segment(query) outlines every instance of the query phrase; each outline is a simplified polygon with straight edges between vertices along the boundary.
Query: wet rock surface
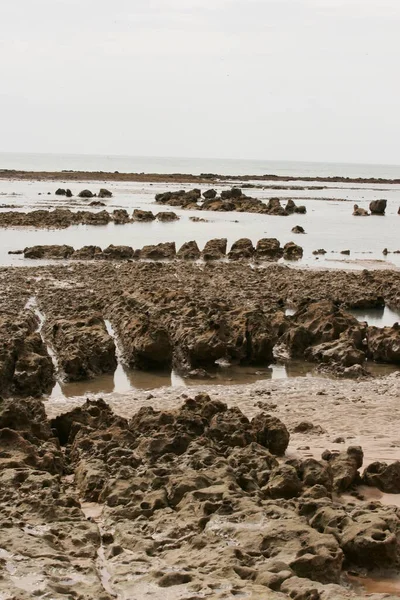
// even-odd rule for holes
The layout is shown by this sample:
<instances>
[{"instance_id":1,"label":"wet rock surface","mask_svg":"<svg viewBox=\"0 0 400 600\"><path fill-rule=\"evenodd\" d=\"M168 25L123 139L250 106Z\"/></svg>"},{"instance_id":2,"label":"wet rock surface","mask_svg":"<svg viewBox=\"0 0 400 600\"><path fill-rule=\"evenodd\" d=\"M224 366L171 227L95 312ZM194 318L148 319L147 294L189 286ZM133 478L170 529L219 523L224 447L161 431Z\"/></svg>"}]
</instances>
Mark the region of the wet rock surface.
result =
<instances>
[{"instance_id":1,"label":"wet rock surface","mask_svg":"<svg viewBox=\"0 0 400 600\"><path fill-rule=\"evenodd\" d=\"M178 251L180 262L137 262L132 247L110 246L103 251L93 245L80 249L74 258L89 258L97 262L71 261L64 265L0 269L0 281L5 292L0 298L0 314L6 324L0 333L3 345L13 344L12 320L31 323L24 328L20 338L36 333L38 321L25 305L31 296L35 296L44 319L42 333L44 345L37 348L37 361L49 364L46 345L53 347L57 359L72 379L90 378L99 373L113 373L116 364L114 342L105 329L105 318L110 321L120 341L122 357L129 365L142 370L173 367L185 376L194 370L211 371L220 360L236 365L268 366L274 362L276 354L308 361L330 370L336 375L361 378L368 374L368 361L375 360L397 365L398 328L369 328L346 311L346 306L376 306L386 302L398 307L399 274L392 272L361 273L300 271L272 264L255 269L240 261L195 263L200 251L194 243ZM147 249L145 258L175 257L175 245L161 244ZM225 240L215 240L208 252L224 254ZM32 386L32 393L47 389L50 379L43 375L43 387ZM283 308L288 305L298 307L293 316L286 316ZM7 375L7 389L11 392L10 382L14 375ZM24 395L31 395L27 382L24 386ZM277 251L268 246L263 246L263 252ZM255 254L262 250L257 246Z\"/></svg>"},{"instance_id":2,"label":"wet rock surface","mask_svg":"<svg viewBox=\"0 0 400 600\"><path fill-rule=\"evenodd\" d=\"M156 195L155 199L157 203L193 210L206 210L222 212L232 212L230 211L257 213L282 216L286 216L295 213L306 214L306 206L297 206L292 199L288 200L284 208L281 204L281 199L277 198L270 198L267 203L259 199L248 196L238 186L233 188L221 191L219 197L214 189L207 190L202 194L200 189L194 189L189 191L181 190L173 192L165 192Z\"/></svg>"},{"instance_id":3,"label":"wet rock surface","mask_svg":"<svg viewBox=\"0 0 400 600\"><path fill-rule=\"evenodd\" d=\"M0 583L0 591L25 600L38 590L56 600L67 597L107 600L117 597L163 598L169 589L176 598L198 597L227 599L245 594L255 600L295 598L364 598L341 582L345 569L363 569L364 574L375 565L397 566L400 557L398 541L400 524L398 509L374 503L336 502L331 493L330 461L278 457L267 443L272 438L284 453L289 437L284 424L264 411L249 420L239 409L228 408L225 403L201 393L172 410L141 409L128 419L115 415L104 400L88 400L84 405L48 421L42 403L34 400L0 401L0 502L3 518L0 541L5 568Z\"/></svg>"}]
</instances>

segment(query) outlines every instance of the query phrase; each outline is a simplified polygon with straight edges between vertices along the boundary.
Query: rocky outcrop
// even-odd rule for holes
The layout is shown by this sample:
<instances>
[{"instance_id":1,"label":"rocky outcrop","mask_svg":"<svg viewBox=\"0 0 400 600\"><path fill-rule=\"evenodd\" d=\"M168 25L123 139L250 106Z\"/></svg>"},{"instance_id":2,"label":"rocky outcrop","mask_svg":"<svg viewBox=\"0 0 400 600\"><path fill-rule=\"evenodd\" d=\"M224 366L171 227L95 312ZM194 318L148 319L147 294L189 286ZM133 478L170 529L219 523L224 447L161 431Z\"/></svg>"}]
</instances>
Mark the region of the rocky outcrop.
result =
<instances>
[{"instance_id":1,"label":"rocky outcrop","mask_svg":"<svg viewBox=\"0 0 400 600\"><path fill-rule=\"evenodd\" d=\"M136 208L133 212L132 220L136 222L147 222L155 220L155 215L151 212L153 211L148 211L137 209Z\"/></svg>"},{"instance_id":2,"label":"rocky outcrop","mask_svg":"<svg viewBox=\"0 0 400 600\"><path fill-rule=\"evenodd\" d=\"M369 355L374 361L378 362L400 364L400 326L397 322L393 327L377 328L379 327L368 327L366 334L367 346Z\"/></svg>"},{"instance_id":3,"label":"rocky outcrop","mask_svg":"<svg viewBox=\"0 0 400 600\"><path fill-rule=\"evenodd\" d=\"M131 220L129 216L127 211L124 209L115 209L112 214L112 217L115 224L119 225L129 223Z\"/></svg>"},{"instance_id":4,"label":"rocky outcrop","mask_svg":"<svg viewBox=\"0 0 400 600\"><path fill-rule=\"evenodd\" d=\"M102 257L102 250L99 246L90 245L88 246L83 246L82 248L75 250L71 257L75 260L91 260Z\"/></svg>"},{"instance_id":5,"label":"rocky outcrop","mask_svg":"<svg viewBox=\"0 0 400 600\"><path fill-rule=\"evenodd\" d=\"M387 200L385 199L381 199L379 200L375 200L370 202L369 208L372 215L384 215L387 205Z\"/></svg>"},{"instance_id":6,"label":"rocky outcrop","mask_svg":"<svg viewBox=\"0 0 400 600\"><path fill-rule=\"evenodd\" d=\"M87 189L83 189L78 195L79 198L90 198L94 197L94 194L89 190Z\"/></svg>"},{"instance_id":7,"label":"rocky outcrop","mask_svg":"<svg viewBox=\"0 0 400 600\"><path fill-rule=\"evenodd\" d=\"M361 364L365 358L365 348L363 342L365 335L365 325L360 324L356 318L337 307L332 301L326 301L306 303L292 316L288 331L284 333L282 340L292 357L302 357L312 361L320 362L337 363L347 367L356 364Z\"/></svg>"},{"instance_id":8,"label":"rocky outcrop","mask_svg":"<svg viewBox=\"0 0 400 600\"><path fill-rule=\"evenodd\" d=\"M55 377L53 363L38 331L39 324L37 318L29 311L24 312L26 313L13 316L9 315L0 316L0 396L29 396L37 397L50 392L55 383Z\"/></svg>"},{"instance_id":9,"label":"rocky outcrop","mask_svg":"<svg viewBox=\"0 0 400 600\"><path fill-rule=\"evenodd\" d=\"M214 199L217 195L217 193L215 189L209 189L202 193L204 199Z\"/></svg>"},{"instance_id":10,"label":"rocky outcrop","mask_svg":"<svg viewBox=\"0 0 400 600\"><path fill-rule=\"evenodd\" d=\"M74 252L74 248L70 246L66 245L58 246L60 245L42 245L44 246L38 245L39 246L28 247L24 249L24 257L30 259L67 259L71 257Z\"/></svg>"},{"instance_id":11,"label":"rocky outcrop","mask_svg":"<svg viewBox=\"0 0 400 600\"><path fill-rule=\"evenodd\" d=\"M158 221L165 222L171 222L179 220L180 218L176 213L172 212L161 212L157 213L156 218Z\"/></svg>"},{"instance_id":12,"label":"rocky outcrop","mask_svg":"<svg viewBox=\"0 0 400 600\"><path fill-rule=\"evenodd\" d=\"M228 258L231 260L238 260L242 259L251 260L254 254L255 250L251 240L247 238L242 238L235 242L232 246L228 254Z\"/></svg>"},{"instance_id":13,"label":"rocky outcrop","mask_svg":"<svg viewBox=\"0 0 400 600\"><path fill-rule=\"evenodd\" d=\"M103 188L101 188L98 194L98 197L101 198L111 198L113 195L111 191L107 189Z\"/></svg>"},{"instance_id":14,"label":"rocky outcrop","mask_svg":"<svg viewBox=\"0 0 400 600\"><path fill-rule=\"evenodd\" d=\"M55 193L55 195L59 195L68 197L72 197L73 195L70 189L58 188Z\"/></svg>"},{"instance_id":15,"label":"rocky outcrop","mask_svg":"<svg viewBox=\"0 0 400 600\"><path fill-rule=\"evenodd\" d=\"M385 493L394 494L400 494L400 461L396 461L388 465L386 462L376 462L370 463L364 471L362 477L362 482L366 485L378 488Z\"/></svg>"},{"instance_id":16,"label":"rocky outcrop","mask_svg":"<svg viewBox=\"0 0 400 600\"><path fill-rule=\"evenodd\" d=\"M263 238L257 242L255 253L255 259L259 261L268 260L277 260L283 257L283 248L281 248L280 243L277 239L273 238Z\"/></svg>"},{"instance_id":17,"label":"rocky outcrop","mask_svg":"<svg viewBox=\"0 0 400 600\"><path fill-rule=\"evenodd\" d=\"M294 227L293 226L292 231L291 229L292 233L301 234L305 234L305 231L303 227L298 225Z\"/></svg>"},{"instance_id":18,"label":"rocky outcrop","mask_svg":"<svg viewBox=\"0 0 400 600\"><path fill-rule=\"evenodd\" d=\"M217 238L208 241L205 246L202 252L202 258L206 261L218 260L226 257L226 253L227 245L227 238Z\"/></svg>"},{"instance_id":19,"label":"rocky outcrop","mask_svg":"<svg viewBox=\"0 0 400 600\"><path fill-rule=\"evenodd\" d=\"M267 203L260 199L245 195L240 187L233 187L230 189L222 190L219 198L215 189L207 190L202 194L204 199L201 204L201 190L197 189L187 191L183 190L172 192L167 192L155 195L156 202L193 210L203 210L226 212L232 211L258 213L276 215L286 215L294 213L306 213L306 206L296 206L293 200L289 200L285 208L281 204L280 198L270 198Z\"/></svg>"},{"instance_id":20,"label":"rocky outcrop","mask_svg":"<svg viewBox=\"0 0 400 600\"><path fill-rule=\"evenodd\" d=\"M66 381L78 381L92 378L103 373L113 373L117 365L114 342L108 333L103 319L100 315L95 314L73 319L51 319L46 323L45 330L47 337L56 351L60 369Z\"/></svg>"},{"instance_id":21,"label":"rocky outcrop","mask_svg":"<svg viewBox=\"0 0 400 600\"><path fill-rule=\"evenodd\" d=\"M290 242L286 243L283 249L283 258L286 260L299 260L302 258L303 254L303 248L293 242Z\"/></svg>"},{"instance_id":22,"label":"rocky outcrop","mask_svg":"<svg viewBox=\"0 0 400 600\"><path fill-rule=\"evenodd\" d=\"M176 256L176 251L175 242L167 242L155 245L151 245L145 246L140 250L140 259L162 260L171 259Z\"/></svg>"},{"instance_id":23,"label":"rocky outcrop","mask_svg":"<svg viewBox=\"0 0 400 600\"><path fill-rule=\"evenodd\" d=\"M198 260L201 254L196 241L190 241L183 244L177 253L177 258L187 260Z\"/></svg>"},{"instance_id":24,"label":"rocky outcrop","mask_svg":"<svg viewBox=\"0 0 400 600\"><path fill-rule=\"evenodd\" d=\"M103 258L109 260L127 260L135 258L135 252L132 247L126 246L119 246L111 245L104 249L101 255L99 254L96 255L96 258Z\"/></svg>"},{"instance_id":25,"label":"rocky outcrop","mask_svg":"<svg viewBox=\"0 0 400 600\"><path fill-rule=\"evenodd\" d=\"M286 213L291 214L295 213L300 214L305 214L307 211L305 206L303 205L298 206L295 203L292 199L289 199L286 205L285 209Z\"/></svg>"}]
</instances>

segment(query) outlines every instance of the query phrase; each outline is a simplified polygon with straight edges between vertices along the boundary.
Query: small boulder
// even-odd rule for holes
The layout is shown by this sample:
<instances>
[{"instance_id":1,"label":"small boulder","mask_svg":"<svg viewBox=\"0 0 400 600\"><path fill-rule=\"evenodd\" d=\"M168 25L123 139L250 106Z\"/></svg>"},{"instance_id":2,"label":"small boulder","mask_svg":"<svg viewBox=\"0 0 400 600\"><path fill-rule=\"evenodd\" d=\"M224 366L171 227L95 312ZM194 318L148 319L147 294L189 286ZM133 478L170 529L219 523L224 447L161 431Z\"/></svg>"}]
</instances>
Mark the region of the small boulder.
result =
<instances>
[{"instance_id":1,"label":"small boulder","mask_svg":"<svg viewBox=\"0 0 400 600\"><path fill-rule=\"evenodd\" d=\"M199 259L201 254L196 241L190 241L183 244L177 253L177 258L187 260L195 260Z\"/></svg>"},{"instance_id":2,"label":"small boulder","mask_svg":"<svg viewBox=\"0 0 400 600\"><path fill-rule=\"evenodd\" d=\"M152 221L156 218L152 212L153 211L148 211L137 209L136 208L133 212L132 219L134 222L148 222Z\"/></svg>"},{"instance_id":3,"label":"small boulder","mask_svg":"<svg viewBox=\"0 0 400 600\"><path fill-rule=\"evenodd\" d=\"M380 200L375 200L370 203L369 208L371 212L372 215L384 215L387 205L387 200L385 199L378 199Z\"/></svg>"},{"instance_id":4,"label":"small boulder","mask_svg":"<svg viewBox=\"0 0 400 600\"><path fill-rule=\"evenodd\" d=\"M214 199L217 195L217 193L215 189L209 189L204 192L203 193L203 197L206 199Z\"/></svg>"},{"instance_id":5,"label":"small boulder","mask_svg":"<svg viewBox=\"0 0 400 600\"><path fill-rule=\"evenodd\" d=\"M214 238L216 239L209 240L206 244L202 252L202 256L205 261L222 259L226 256L227 242L227 238Z\"/></svg>"},{"instance_id":6,"label":"small boulder","mask_svg":"<svg viewBox=\"0 0 400 600\"><path fill-rule=\"evenodd\" d=\"M161 222L171 222L179 220L180 218L177 214L171 211L172 212L160 212L156 215L156 219Z\"/></svg>"},{"instance_id":7,"label":"small boulder","mask_svg":"<svg viewBox=\"0 0 400 600\"><path fill-rule=\"evenodd\" d=\"M298 260L302 258L303 254L303 248L299 246L293 242L289 242L284 246L283 251L283 256L285 260Z\"/></svg>"},{"instance_id":8,"label":"small boulder","mask_svg":"<svg viewBox=\"0 0 400 600\"><path fill-rule=\"evenodd\" d=\"M140 258L147 259L156 260L173 259L176 255L176 251L175 242L167 242L165 243L160 243L156 245L148 245L143 247L140 251Z\"/></svg>"},{"instance_id":9,"label":"small boulder","mask_svg":"<svg viewBox=\"0 0 400 600\"><path fill-rule=\"evenodd\" d=\"M305 234L305 231L303 227L298 225L294 227L293 226L292 231L291 229L292 233L301 234Z\"/></svg>"},{"instance_id":10,"label":"small boulder","mask_svg":"<svg viewBox=\"0 0 400 600\"><path fill-rule=\"evenodd\" d=\"M373 462L365 469L362 476L362 480L365 485L376 487L385 493L396 494L400 494L400 460L388 465L386 462Z\"/></svg>"},{"instance_id":11,"label":"small boulder","mask_svg":"<svg viewBox=\"0 0 400 600\"><path fill-rule=\"evenodd\" d=\"M249 259L253 258L254 252L254 247L251 240L247 238L241 238L233 244L229 253L228 252L228 257L230 260Z\"/></svg>"},{"instance_id":12,"label":"small boulder","mask_svg":"<svg viewBox=\"0 0 400 600\"><path fill-rule=\"evenodd\" d=\"M101 188L98 195L99 198L110 198L113 196L112 192L104 188Z\"/></svg>"},{"instance_id":13,"label":"small boulder","mask_svg":"<svg viewBox=\"0 0 400 600\"><path fill-rule=\"evenodd\" d=\"M258 241L256 246L255 255L256 260L277 260L283 256L283 249L281 248L279 240L275 238L263 238Z\"/></svg>"},{"instance_id":14,"label":"small boulder","mask_svg":"<svg viewBox=\"0 0 400 600\"><path fill-rule=\"evenodd\" d=\"M78 197L83 198L90 198L94 197L94 195L90 190L86 189L84 190L82 190L78 195Z\"/></svg>"},{"instance_id":15,"label":"small boulder","mask_svg":"<svg viewBox=\"0 0 400 600\"><path fill-rule=\"evenodd\" d=\"M123 260L130 259L134 258L134 251L132 247L126 246L118 246L110 245L103 250L103 258L111 260Z\"/></svg>"}]
</instances>

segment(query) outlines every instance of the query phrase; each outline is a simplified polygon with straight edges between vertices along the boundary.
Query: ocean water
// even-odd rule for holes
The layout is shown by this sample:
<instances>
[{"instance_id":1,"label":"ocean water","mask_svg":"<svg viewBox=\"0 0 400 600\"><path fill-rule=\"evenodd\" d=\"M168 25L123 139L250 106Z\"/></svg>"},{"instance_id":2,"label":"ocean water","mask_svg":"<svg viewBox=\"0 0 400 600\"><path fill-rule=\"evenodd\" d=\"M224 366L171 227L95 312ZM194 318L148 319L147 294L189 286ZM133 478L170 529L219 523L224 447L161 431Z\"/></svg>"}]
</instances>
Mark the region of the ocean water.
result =
<instances>
[{"instance_id":1,"label":"ocean water","mask_svg":"<svg viewBox=\"0 0 400 600\"><path fill-rule=\"evenodd\" d=\"M263 175L268 174L288 176L300 176L321 177L332 176L395 179L400 178L400 165L335 163L263 160L218 159L208 158L151 157L104 155L54 154L26 153L0 153L0 170L5 169L36 171L61 171L65 170L82 171L124 172L169 174L173 173L192 174L210 173L228 175Z\"/></svg>"}]
</instances>

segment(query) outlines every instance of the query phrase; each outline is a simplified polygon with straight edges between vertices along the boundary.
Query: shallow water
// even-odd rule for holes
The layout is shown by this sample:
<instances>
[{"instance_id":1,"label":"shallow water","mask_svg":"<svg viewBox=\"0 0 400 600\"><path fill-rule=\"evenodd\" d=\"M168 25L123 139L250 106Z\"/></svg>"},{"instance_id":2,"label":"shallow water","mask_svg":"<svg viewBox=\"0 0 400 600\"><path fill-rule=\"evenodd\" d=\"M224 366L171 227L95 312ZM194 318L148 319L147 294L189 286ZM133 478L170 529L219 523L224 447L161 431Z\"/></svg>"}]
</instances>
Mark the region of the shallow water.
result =
<instances>
[{"instance_id":1,"label":"shallow water","mask_svg":"<svg viewBox=\"0 0 400 600\"><path fill-rule=\"evenodd\" d=\"M400 313L391 309L387 306L380 308L358 309L348 309L348 312L354 316L360 321L366 321L369 326L384 327L389 327L393 326L396 322L400 322Z\"/></svg>"},{"instance_id":2,"label":"shallow water","mask_svg":"<svg viewBox=\"0 0 400 600\"><path fill-rule=\"evenodd\" d=\"M255 243L263 237L277 237L282 245L292 240L304 248L304 257L294 265L327 268L383 268L400 267L400 255L392 252L400 249L398 233L400 217L397 213L400 202L400 186L359 186L354 189L350 186L338 185L328 190L304 191L250 189L247 193L266 200L270 197L277 196L288 198L299 197L306 198L312 195L314 199L295 200L307 206L307 215L292 215L285 217L233 212L190 211L159 205L154 202L154 196L157 192L183 187L175 184L112 183L100 182L73 183L73 193L87 187L95 191L105 185L113 191L114 197L107 201L106 209L111 210L118 207L126 208L130 214L135 207L156 212L172 210L180 216L180 221L168 223L153 222L122 225L109 224L105 226L74 226L63 230L23 229L1 229L0 242L0 265L33 265L41 262L26 260L22 256L8 255L8 251L38 244L68 244L78 248L90 244L104 247L110 244L121 244L139 248L145 245L175 240L177 248L186 241L196 240L200 248L211 238L224 236L228 239L228 247L239 238L248 237ZM77 198L69 200L53 195L56 187L69 187L71 183L8 181L0 181L0 203L16 204L26 210L42 208L67 207L78 209L87 208L87 202ZM371 200L384 197L389 200L386 217L352 217L354 202L366 208ZM302 225L307 234L292 234L291 229L296 225ZM190 220L191 215L207 219L207 223L195 223ZM312 252L323 247L328 252L323 256L314 256ZM341 250L350 250L350 256L341 255ZM386 247L391 253L385 257L382 250ZM185 190L195 186L185 185ZM322 200L328 196L331 200Z\"/></svg>"},{"instance_id":3,"label":"shallow water","mask_svg":"<svg viewBox=\"0 0 400 600\"><path fill-rule=\"evenodd\" d=\"M69 398L83 397L87 395L122 394L132 391L149 391L162 388L174 388L221 385L225 386L250 384L265 380L276 380L309 377L321 377L316 364L297 360L292 360L284 364L274 364L266 368L260 368L249 366L217 367L209 372L210 378L182 377L175 371L141 371L128 369L119 362L116 370L113 375L105 374L88 381L65 383L58 381L48 399L53 401L63 400ZM394 365L371 363L365 365L374 376L383 376L398 372L398 367Z\"/></svg>"}]
</instances>

